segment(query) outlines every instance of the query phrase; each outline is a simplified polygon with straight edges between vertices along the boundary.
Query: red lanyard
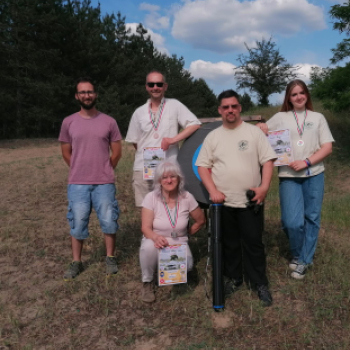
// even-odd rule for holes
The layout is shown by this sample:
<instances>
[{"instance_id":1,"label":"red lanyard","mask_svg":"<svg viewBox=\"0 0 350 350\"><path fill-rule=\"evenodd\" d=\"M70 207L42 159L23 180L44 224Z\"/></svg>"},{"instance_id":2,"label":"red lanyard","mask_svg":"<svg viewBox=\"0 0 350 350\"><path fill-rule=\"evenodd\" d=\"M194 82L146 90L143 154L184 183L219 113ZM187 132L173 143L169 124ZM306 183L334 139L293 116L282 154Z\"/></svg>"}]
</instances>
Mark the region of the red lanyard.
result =
<instances>
[{"instance_id":1,"label":"red lanyard","mask_svg":"<svg viewBox=\"0 0 350 350\"><path fill-rule=\"evenodd\" d=\"M149 105L149 114L152 125L156 132L160 124L162 115L165 107L166 102L164 98L161 103L157 112L157 114L160 116L156 119L158 120L153 120L153 114L150 107Z\"/></svg>"},{"instance_id":2,"label":"red lanyard","mask_svg":"<svg viewBox=\"0 0 350 350\"><path fill-rule=\"evenodd\" d=\"M171 216L171 214L167 204L164 198L163 196L163 202L164 208L167 214L167 216L169 220L170 224L174 230L177 224L179 209L179 203L178 199L176 200L175 211L174 220Z\"/></svg>"}]
</instances>

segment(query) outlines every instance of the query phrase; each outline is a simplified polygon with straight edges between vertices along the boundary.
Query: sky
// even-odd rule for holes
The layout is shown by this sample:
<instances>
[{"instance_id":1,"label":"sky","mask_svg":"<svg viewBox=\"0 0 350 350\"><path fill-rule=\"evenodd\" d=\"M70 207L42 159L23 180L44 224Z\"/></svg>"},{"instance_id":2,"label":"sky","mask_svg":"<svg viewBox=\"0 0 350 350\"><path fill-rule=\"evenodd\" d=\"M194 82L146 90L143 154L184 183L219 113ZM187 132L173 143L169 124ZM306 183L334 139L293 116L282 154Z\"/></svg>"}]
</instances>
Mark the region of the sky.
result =
<instances>
[{"instance_id":1,"label":"sky","mask_svg":"<svg viewBox=\"0 0 350 350\"><path fill-rule=\"evenodd\" d=\"M127 26L134 32L138 23L142 23L147 30L157 49L169 55L175 54L185 59L185 66L195 78L203 78L216 95L225 90L231 88L235 89L234 68L238 66L238 55L247 53L245 43L250 47L254 47L255 42L272 38L283 57L291 64L300 67L300 78L308 83L311 66L330 67L331 50L346 36L334 30L332 20L328 14L331 6L346 0L187 0L99 0L102 13L115 13L119 11L126 20ZM284 94L274 94L270 101L275 104L281 103ZM97 5L98 0L92 0L92 5ZM246 91L239 90L241 94Z\"/></svg>"}]
</instances>

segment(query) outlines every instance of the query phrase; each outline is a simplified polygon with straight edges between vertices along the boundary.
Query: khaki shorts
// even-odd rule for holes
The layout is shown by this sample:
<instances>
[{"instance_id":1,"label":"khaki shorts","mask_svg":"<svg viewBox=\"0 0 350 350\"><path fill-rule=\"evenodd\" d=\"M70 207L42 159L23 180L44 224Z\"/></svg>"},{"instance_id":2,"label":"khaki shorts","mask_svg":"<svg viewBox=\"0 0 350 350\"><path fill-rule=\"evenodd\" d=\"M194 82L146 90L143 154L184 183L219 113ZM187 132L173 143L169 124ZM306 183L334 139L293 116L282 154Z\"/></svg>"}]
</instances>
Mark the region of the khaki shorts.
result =
<instances>
[{"instance_id":1,"label":"khaki shorts","mask_svg":"<svg viewBox=\"0 0 350 350\"><path fill-rule=\"evenodd\" d=\"M141 171L134 171L133 174L133 186L135 197L135 203L136 207L142 207L142 203L144 198L147 194L153 190L153 181L151 180L144 180L143 177L143 172Z\"/></svg>"}]
</instances>

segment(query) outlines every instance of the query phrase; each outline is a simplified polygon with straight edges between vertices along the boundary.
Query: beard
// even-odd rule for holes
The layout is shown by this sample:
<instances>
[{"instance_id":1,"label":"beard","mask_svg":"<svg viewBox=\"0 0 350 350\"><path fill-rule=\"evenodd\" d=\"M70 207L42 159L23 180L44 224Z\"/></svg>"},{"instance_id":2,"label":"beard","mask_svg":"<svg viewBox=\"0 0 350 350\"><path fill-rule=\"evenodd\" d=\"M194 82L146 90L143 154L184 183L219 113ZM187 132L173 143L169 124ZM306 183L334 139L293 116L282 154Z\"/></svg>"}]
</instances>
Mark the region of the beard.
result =
<instances>
[{"instance_id":1,"label":"beard","mask_svg":"<svg viewBox=\"0 0 350 350\"><path fill-rule=\"evenodd\" d=\"M97 101L95 100L97 99L93 100L88 104L84 103L84 102L79 100L79 103L82 108L86 110L90 110L95 106Z\"/></svg>"}]
</instances>

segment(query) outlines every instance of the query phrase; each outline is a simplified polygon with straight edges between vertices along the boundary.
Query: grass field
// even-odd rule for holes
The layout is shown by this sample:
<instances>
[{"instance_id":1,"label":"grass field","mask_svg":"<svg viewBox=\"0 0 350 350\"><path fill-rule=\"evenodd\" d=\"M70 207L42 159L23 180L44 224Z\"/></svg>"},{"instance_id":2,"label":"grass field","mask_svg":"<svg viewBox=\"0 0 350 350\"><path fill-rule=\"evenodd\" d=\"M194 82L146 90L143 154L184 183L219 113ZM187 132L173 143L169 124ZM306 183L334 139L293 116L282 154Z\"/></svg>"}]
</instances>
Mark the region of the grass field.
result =
<instances>
[{"instance_id":1,"label":"grass field","mask_svg":"<svg viewBox=\"0 0 350 350\"><path fill-rule=\"evenodd\" d=\"M261 308L255 294L244 287L226 302L224 313L213 313L212 301L206 298L204 284L207 255L207 237L204 229L189 241L195 258L199 279L186 294L172 298L170 287L157 288L157 301L150 306L138 300L141 285L138 252L141 237L139 213L134 208L131 181L133 150L124 144L124 156L116 171L119 203L121 211L116 253L118 258L119 274L106 280L105 273L103 238L94 213L90 225L90 236L84 247L83 258L86 269L74 282L63 282L62 275L72 258L66 216L66 185L68 170L61 157L58 143L54 140L21 140L0 142L0 173L1 179L0 224L0 349L20 349L25 350L62 349L137 349L141 350L162 349L172 350L223 349L350 349L350 277L349 273L350 229L350 120L349 115L336 116L325 112L335 138L334 153L326 162L326 189L320 238L313 267L302 282L290 279L287 266L288 244L280 229L277 181L276 175L267 201L264 239L268 261L268 271L274 302L270 308ZM276 108L253 112L269 116L275 112Z\"/></svg>"}]
</instances>

